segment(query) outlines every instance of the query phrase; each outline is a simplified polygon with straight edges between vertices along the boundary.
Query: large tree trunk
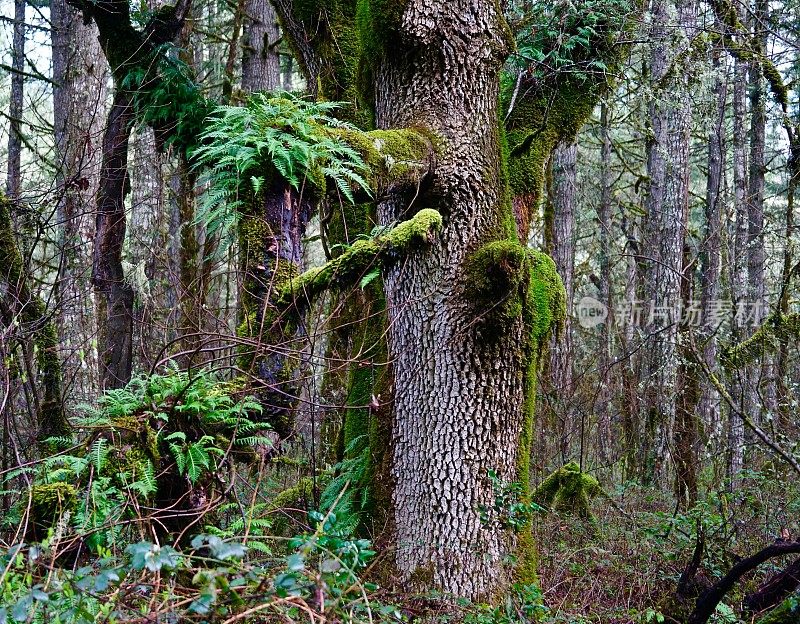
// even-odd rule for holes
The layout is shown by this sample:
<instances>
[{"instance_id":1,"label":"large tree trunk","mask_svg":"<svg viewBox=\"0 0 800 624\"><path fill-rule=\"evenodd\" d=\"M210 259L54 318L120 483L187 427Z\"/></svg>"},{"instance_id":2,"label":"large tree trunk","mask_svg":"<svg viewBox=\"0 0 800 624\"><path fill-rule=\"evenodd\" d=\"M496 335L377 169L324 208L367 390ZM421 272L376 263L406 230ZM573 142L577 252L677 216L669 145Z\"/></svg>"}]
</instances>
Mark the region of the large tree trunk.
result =
<instances>
[{"instance_id":1,"label":"large tree trunk","mask_svg":"<svg viewBox=\"0 0 800 624\"><path fill-rule=\"evenodd\" d=\"M101 143L107 104L109 70L97 38L97 29L93 23L86 24L78 11L61 0L53 0L51 7L54 86L53 91L54 130L58 162L59 197L57 212L60 225L61 264L57 287L59 336L62 342L62 355L67 396L75 403L87 402L96 395L98 374L97 363L95 304L90 282L92 251L94 199L100 182Z\"/></svg>"},{"instance_id":2,"label":"large tree trunk","mask_svg":"<svg viewBox=\"0 0 800 624\"><path fill-rule=\"evenodd\" d=\"M129 262L129 273L126 277L135 290L133 349L133 369L148 370L161 353L166 342L171 339L176 324L175 315L178 308L177 301L169 302L164 295L170 289L164 282L177 282L177 271L171 270L170 261L179 255L164 253L165 237L170 242L178 239L178 229L174 233L174 239L164 236L162 220L165 213L164 183L162 157L157 148L153 128L139 125L132 130L131 155L128 171L131 181L131 197L130 226L127 233L127 258Z\"/></svg>"},{"instance_id":3,"label":"large tree trunk","mask_svg":"<svg viewBox=\"0 0 800 624\"><path fill-rule=\"evenodd\" d=\"M435 3L410 1L394 34L398 43L376 66L376 118L379 129L424 124L444 140L431 191L413 206L438 205L446 215L444 227L431 252L409 258L386 271L385 279L389 324L388 337L395 374L392 465L396 562L401 578L466 597L488 596L507 582L508 572L501 563L512 549L508 532L493 524L482 524L478 508L493 505L494 497L487 471L494 470L503 482L527 478L517 470L526 460L530 422L526 410L526 383L528 328L519 312L497 324L479 315L492 313L468 292L475 278L483 278L497 267L477 260L488 244L506 238L510 255L519 247L503 185L498 127L498 74L509 45L497 3L472 1ZM379 205L379 218L384 225L408 216L406 202L388 200ZM514 287L507 298L521 297Z\"/></svg>"},{"instance_id":4,"label":"large tree trunk","mask_svg":"<svg viewBox=\"0 0 800 624\"><path fill-rule=\"evenodd\" d=\"M657 93L650 106L651 139L647 148L647 169L649 178L643 251L647 267L644 292L648 318L645 327L646 342L641 382L644 394L641 419L641 473L644 481L652 483L661 475L675 419L678 358L677 346L678 326L681 314L681 278L683 271L683 251L688 213L688 149L690 140L691 110L687 71L675 69L672 65L686 45L684 38L694 18L694 7L688 1L681 0L676 4L678 15L677 29L669 17L670 10L667 0L655 0L653 5L652 54L650 61L651 80Z\"/></svg>"},{"instance_id":5,"label":"large tree trunk","mask_svg":"<svg viewBox=\"0 0 800 624\"><path fill-rule=\"evenodd\" d=\"M274 9L269 0L246 0L244 5L245 15L242 43L243 48L242 65L242 86L247 92L276 90L280 85L280 60L275 46L280 38L280 34Z\"/></svg>"}]
</instances>

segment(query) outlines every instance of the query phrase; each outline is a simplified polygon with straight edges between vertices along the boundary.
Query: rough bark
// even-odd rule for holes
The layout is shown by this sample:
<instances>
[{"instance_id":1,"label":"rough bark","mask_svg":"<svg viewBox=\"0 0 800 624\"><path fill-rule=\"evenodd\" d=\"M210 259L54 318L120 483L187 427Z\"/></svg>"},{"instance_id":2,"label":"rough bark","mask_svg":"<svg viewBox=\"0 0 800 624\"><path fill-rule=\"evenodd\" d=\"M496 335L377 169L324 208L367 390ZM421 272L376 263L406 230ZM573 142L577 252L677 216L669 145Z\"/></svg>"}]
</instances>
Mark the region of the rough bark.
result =
<instances>
[{"instance_id":1,"label":"rough bark","mask_svg":"<svg viewBox=\"0 0 800 624\"><path fill-rule=\"evenodd\" d=\"M577 142L559 144L551 155L551 173L547 213L545 217L546 237L545 251L552 257L565 288L567 305L567 310L571 310L574 296L574 268L576 245L576 233L575 229L577 180ZM563 464L570 460L570 446L576 425L575 418L572 362L573 350L570 317L568 313L560 336L554 336L550 350L550 361L547 380L548 402L555 418L553 425L560 421L560 453Z\"/></svg>"},{"instance_id":2,"label":"rough bark","mask_svg":"<svg viewBox=\"0 0 800 624\"><path fill-rule=\"evenodd\" d=\"M733 131L732 140L734 207L736 217L735 224L733 259L730 278L732 303L734 310L747 303L747 228L748 220L746 198L747 181L746 177L747 163L745 120L747 111L745 98L747 66L737 59L734 66L733 101ZM728 420L728 476L734 488L744 464L744 424L737 416L730 414ZM744 413L748 413L744 380L736 375L731 381L732 393L737 399ZM741 340L746 336L743 315L734 315L733 324L733 332L735 337Z\"/></svg>"},{"instance_id":3,"label":"rough bark","mask_svg":"<svg viewBox=\"0 0 800 624\"><path fill-rule=\"evenodd\" d=\"M94 298L89 281L92 262L91 242L94 229L93 219L94 201L100 181L101 142L106 113L109 71L97 38L97 30L94 24L86 24L79 12L62 0L54 0L51 4L54 87L53 93L54 130L57 153L59 187L57 213L61 229L59 234L61 258L57 290L58 326L61 339L66 393L69 399L76 403L86 402L96 395L98 379L97 350L94 341L96 326Z\"/></svg>"},{"instance_id":4,"label":"rough bark","mask_svg":"<svg viewBox=\"0 0 800 624\"><path fill-rule=\"evenodd\" d=\"M721 48L715 47L712 51L712 68L716 75L713 90L715 108L712 114L711 125L707 141L708 167L706 183L706 199L704 208L705 226L701 251L701 274L700 279L702 319L700 334L705 362L711 370L716 370L717 352L717 329L722 320L716 312L721 293L720 283L723 222L722 215L725 205L725 191L723 186L726 156L725 145L725 115L728 91L727 82L721 60ZM698 407L700 420L708 436L717 438L720 428L720 401L717 391L707 382L702 385L701 395Z\"/></svg>"},{"instance_id":5,"label":"rough bark","mask_svg":"<svg viewBox=\"0 0 800 624\"><path fill-rule=\"evenodd\" d=\"M509 580L501 561L513 551L509 535L498 527L482 524L477 509L491 504L494 496L486 473L492 468L504 482L519 479L518 467L526 458L525 375L531 355L519 346L530 343L519 311L495 332L475 316L486 313L467 292L470 277L464 273L472 255L495 239L518 240L510 226L500 167L500 138L497 126L498 74L510 42L496 4L471 1L432 3L413 0L406 4L393 35L401 44L380 60L375 68L376 121L379 129L423 124L444 139L445 146L437 164L431 193L419 201L445 207L447 218L435 248L385 271L390 350L395 372L392 466L395 538L397 545L396 565L402 578L412 583L432 585L458 595L477 597L490 595ZM379 218L384 225L404 217L407 204L390 200L379 205ZM514 289L505 296L517 297Z\"/></svg>"},{"instance_id":6,"label":"rough bark","mask_svg":"<svg viewBox=\"0 0 800 624\"><path fill-rule=\"evenodd\" d=\"M269 0L246 0L244 9L246 14L243 31L242 45L243 49L242 64L242 86L247 92L276 90L280 85L280 58L274 46L280 37L276 14Z\"/></svg>"},{"instance_id":7,"label":"rough bark","mask_svg":"<svg viewBox=\"0 0 800 624\"><path fill-rule=\"evenodd\" d=\"M651 80L656 94L650 105L651 136L647 148L648 193L645 204L646 214L643 251L647 267L644 290L646 306L650 308L645 329L645 345L641 380L644 396L640 421L640 467L642 479L653 483L661 475L675 419L678 358L677 347L678 325L681 314L681 289L683 249L688 215L688 149L690 141L691 105L687 71L673 65L679 62L694 20L694 5L682 0L676 3L678 25L670 23L668 2L656 0L653 5L652 50L650 61Z\"/></svg>"}]
</instances>

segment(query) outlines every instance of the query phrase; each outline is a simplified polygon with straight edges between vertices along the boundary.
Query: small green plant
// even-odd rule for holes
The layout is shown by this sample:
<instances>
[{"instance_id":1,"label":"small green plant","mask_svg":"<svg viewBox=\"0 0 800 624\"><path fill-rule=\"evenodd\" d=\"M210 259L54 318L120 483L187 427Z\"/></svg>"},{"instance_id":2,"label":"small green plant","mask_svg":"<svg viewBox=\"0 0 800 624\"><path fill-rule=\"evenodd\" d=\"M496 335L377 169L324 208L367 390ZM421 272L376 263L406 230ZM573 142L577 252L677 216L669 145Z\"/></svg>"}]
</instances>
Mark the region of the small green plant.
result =
<instances>
[{"instance_id":1,"label":"small green plant","mask_svg":"<svg viewBox=\"0 0 800 624\"><path fill-rule=\"evenodd\" d=\"M32 527L45 534L68 511L70 525L93 551L118 544L126 519L139 518L142 506L150 506L158 495L163 503L173 496L176 501L198 487L206 496L214 486L213 473L235 459L246 460L253 455L253 446L271 446L271 438L267 436L268 424L255 420L262 408L250 397L236 398L230 386L206 371L189 373L172 368L163 373L134 378L126 387L109 391L102 395L94 406L82 406L83 416L75 420L76 432L72 439L51 439L52 443L69 450L45 459L32 491ZM69 504L65 501L67 488L71 488ZM28 505L23 496L19 505Z\"/></svg>"},{"instance_id":2,"label":"small green plant","mask_svg":"<svg viewBox=\"0 0 800 624\"><path fill-rule=\"evenodd\" d=\"M535 584L528 584L516 583L500 605L495 606L462 604L467 614L462 621L466 624L525 624L537 622L544 622L551 610L544 603L541 589Z\"/></svg>"},{"instance_id":3,"label":"small green plant","mask_svg":"<svg viewBox=\"0 0 800 624\"><path fill-rule=\"evenodd\" d=\"M494 493L494 503L492 507L481 506L479 510L481 521L486 524L497 521L503 528L508 528L518 531L523 529L528 523L533 514L545 511L543 507L533 502L527 502L523 501L524 491L522 483L518 482L507 483L501 480L494 470L489 470L488 474Z\"/></svg>"},{"instance_id":4,"label":"small green plant","mask_svg":"<svg viewBox=\"0 0 800 624\"><path fill-rule=\"evenodd\" d=\"M313 530L290 539L288 552L278 556L251 548L252 544L208 534L196 535L185 549L140 539L113 555L103 550L90 563L76 568L54 565L58 550L49 540L37 545L18 544L0 553L0 622L56 622L63 624L113 623L140 619L143 613L155 621L229 621L301 621L313 615L314 621L397 622L404 620L398 609L376 597L378 586L361 581L361 575L374 554L367 540L352 538L332 511L326 514L312 513Z\"/></svg>"},{"instance_id":5,"label":"small green plant","mask_svg":"<svg viewBox=\"0 0 800 624\"><path fill-rule=\"evenodd\" d=\"M300 190L307 182L321 190L329 179L349 202L354 202L352 186L370 190L363 176L367 168L360 154L346 143L334 130L353 129L349 125L336 119L332 114L341 104L334 102L313 102L286 92L272 94L258 93L250 97L244 107L220 106L210 115L200 135L200 146L191 153L197 169L206 169L202 180L208 184L202 203L202 219L212 232L229 226L247 194L257 194L276 172L294 189Z\"/></svg>"}]
</instances>

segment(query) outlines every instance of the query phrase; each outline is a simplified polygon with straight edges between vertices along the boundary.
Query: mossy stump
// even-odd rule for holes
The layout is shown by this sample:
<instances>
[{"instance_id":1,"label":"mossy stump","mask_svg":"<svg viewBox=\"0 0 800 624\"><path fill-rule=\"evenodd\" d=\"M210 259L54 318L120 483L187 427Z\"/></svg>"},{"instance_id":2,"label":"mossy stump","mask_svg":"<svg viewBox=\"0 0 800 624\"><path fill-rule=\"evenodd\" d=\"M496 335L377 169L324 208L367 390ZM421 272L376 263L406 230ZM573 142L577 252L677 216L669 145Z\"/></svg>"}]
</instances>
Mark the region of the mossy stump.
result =
<instances>
[{"instance_id":1,"label":"mossy stump","mask_svg":"<svg viewBox=\"0 0 800 624\"><path fill-rule=\"evenodd\" d=\"M584 520L594 522L594 517L590 508L590 501L601 492L599 482L593 477L581 471L580 466L573 461L560 468L547 477L538 488L534 491L533 500L556 511L575 515Z\"/></svg>"}]
</instances>

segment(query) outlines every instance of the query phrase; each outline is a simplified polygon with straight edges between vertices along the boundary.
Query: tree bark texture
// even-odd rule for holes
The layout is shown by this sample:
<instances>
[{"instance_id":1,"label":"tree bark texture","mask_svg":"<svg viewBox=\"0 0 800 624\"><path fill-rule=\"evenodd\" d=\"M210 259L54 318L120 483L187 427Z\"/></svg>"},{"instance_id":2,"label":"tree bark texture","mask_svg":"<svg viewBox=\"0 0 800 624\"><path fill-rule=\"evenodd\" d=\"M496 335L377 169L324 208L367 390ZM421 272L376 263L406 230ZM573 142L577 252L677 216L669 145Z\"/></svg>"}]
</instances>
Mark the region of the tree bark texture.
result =
<instances>
[{"instance_id":1,"label":"tree bark texture","mask_svg":"<svg viewBox=\"0 0 800 624\"><path fill-rule=\"evenodd\" d=\"M412 257L386 271L385 280L389 326L389 346L395 372L392 463L394 518L397 548L396 563L402 578L419 584L430 583L446 592L472 597L487 596L507 582L509 573L501 563L513 549L507 532L482 523L477 508L493 504L493 490L486 474L493 469L504 482L519 479L518 464L526 461L525 371L529 364L524 348L526 326L519 314L494 335L475 318L483 313L468 294L466 268L473 253L495 240L516 235L508 230L508 212L502 187L498 119L498 74L510 44L497 4L470 0L442 3L413 0L407 2L394 34L400 44L375 67L376 120L378 128L400 128L422 123L445 141L429 194L416 204L440 205L447 216L444 227L432 253ZM388 224L405 216L406 202L386 201L379 206L380 223Z\"/></svg>"},{"instance_id":2,"label":"tree bark texture","mask_svg":"<svg viewBox=\"0 0 800 624\"><path fill-rule=\"evenodd\" d=\"M122 261L122 253L126 229L125 198L130 189L128 173L128 152L130 127L135 116L127 92L119 89L114 97L103 140L103 161L101 171L101 183L97 196L92 280L98 300L98 344L100 363L100 382L102 390L122 387L130 380L132 368L133 314L134 290L125 276Z\"/></svg>"},{"instance_id":3,"label":"tree bark texture","mask_svg":"<svg viewBox=\"0 0 800 624\"><path fill-rule=\"evenodd\" d=\"M686 38L694 18L694 7L690 1L679 0L677 4L677 25L671 20L669 3L665 0L654 0L650 70L655 92L650 108L651 135L647 148L648 193L645 204L646 214L643 250L646 269L644 296L647 318L641 383L644 395L640 420L640 470L645 481L653 482L661 475L675 419L677 369L678 365L677 340L681 309L681 289L683 248L688 214L688 149L690 141L691 105L687 72L673 66L682 50L686 47Z\"/></svg>"},{"instance_id":4,"label":"tree bark texture","mask_svg":"<svg viewBox=\"0 0 800 624\"><path fill-rule=\"evenodd\" d=\"M747 191L747 160L745 123L747 116L746 102L747 66L737 59L734 65L733 98L733 133L732 138L733 180L735 220L733 259L730 278L732 303L734 311L747 302L747 244L748 226ZM728 462L728 475L733 487L744 464L744 422L730 409L727 431L729 457ZM732 395L739 400L742 412L749 413L745 380L741 376L741 372L737 371L731 380ZM743 316L734 314L733 323L733 334L738 341L746 337Z\"/></svg>"},{"instance_id":5,"label":"tree bark texture","mask_svg":"<svg viewBox=\"0 0 800 624\"><path fill-rule=\"evenodd\" d=\"M242 63L242 88L248 92L263 91L271 91L280 87L280 59L275 47L280 37L276 13L269 0L246 0L244 6L245 16L242 43L243 50Z\"/></svg>"},{"instance_id":6,"label":"tree bark texture","mask_svg":"<svg viewBox=\"0 0 800 624\"><path fill-rule=\"evenodd\" d=\"M720 297L721 263L723 223L722 216L725 206L725 193L724 184L726 153L725 148L725 115L728 91L727 80L721 60L722 49L715 47L712 51L712 68L716 74L713 90L715 108L712 114L711 125L708 137L708 169L706 183L705 228L701 250L701 290L702 324L700 335L703 352L703 358L710 370L716 370L718 353L716 334L718 328L712 321L720 315L715 314ZM711 384L706 380L702 385L701 395L698 408L701 421L709 437L717 438L720 430L720 397Z\"/></svg>"},{"instance_id":7,"label":"tree bark texture","mask_svg":"<svg viewBox=\"0 0 800 624\"><path fill-rule=\"evenodd\" d=\"M547 243L544 248L552 257L565 288L568 312L572 309L574 294L574 270L576 243L575 221L576 217L577 167L577 142L558 144L551 156L550 189L546 219ZM560 421L560 451L562 464L570 460L570 445L576 428L574 402L573 373L572 367L573 351L570 313L565 318L561 336L554 336L551 348L547 382L550 408L556 417L554 424Z\"/></svg>"},{"instance_id":8,"label":"tree bark texture","mask_svg":"<svg viewBox=\"0 0 800 624\"><path fill-rule=\"evenodd\" d=\"M94 201L100 181L101 145L107 105L109 70L98 41L97 27L92 23L86 24L78 11L61 0L53 0L51 6L54 85L53 90L54 133L57 151L59 191L57 211L60 224L61 266L57 285L59 334L62 338L62 357L67 398L76 404L86 402L98 392L98 355L95 341L96 325L95 303L90 281L92 262L91 240L94 234Z\"/></svg>"}]
</instances>

